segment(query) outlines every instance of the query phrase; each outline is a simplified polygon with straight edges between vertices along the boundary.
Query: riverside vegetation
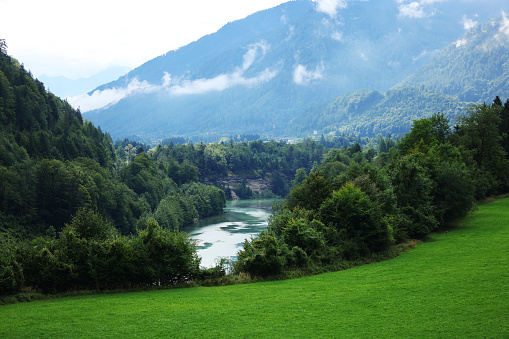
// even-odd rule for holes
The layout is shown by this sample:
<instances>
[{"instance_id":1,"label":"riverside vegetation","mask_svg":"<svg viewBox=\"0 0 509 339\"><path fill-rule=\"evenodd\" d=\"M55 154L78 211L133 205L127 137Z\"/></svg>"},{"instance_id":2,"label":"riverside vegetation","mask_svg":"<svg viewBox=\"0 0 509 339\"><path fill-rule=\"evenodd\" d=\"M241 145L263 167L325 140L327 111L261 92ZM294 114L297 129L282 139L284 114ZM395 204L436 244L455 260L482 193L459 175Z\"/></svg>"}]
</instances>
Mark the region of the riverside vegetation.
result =
<instances>
[{"instance_id":1,"label":"riverside vegetation","mask_svg":"<svg viewBox=\"0 0 509 339\"><path fill-rule=\"evenodd\" d=\"M97 290L179 285L183 283L226 284L248 277L255 279L275 279L336 270L395 256L398 244L413 239L421 239L469 212L478 199L508 192L508 165L509 99L505 104L497 97L491 105L474 105L451 126L451 122L441 113L415 121L410 132L400 139L377 137L377 147L362 147L358 142L339 148L328 149L323 145L334 145L338 140L306 141L296 145L274 142L265 143L258 141L235 143L158 146L152 150L122 144L115 150L110 136L83 119L80 113L50 93L3 48L0 54L0 117L2 124L0 171L0 243L0 294L10 295L29 290L47 293L86 289ZM273 174L273 194L284 195L293 188L284 202L275 207L267 229L255 239L247 240L227 275L224 261L212 269L202 269L192 241L179 228L199 218L223 212L227 189L198 183L203 176L226 175L242 171Z\"/></svg>"},{"instance_id":2,"label":"riverside vegetation","mask_svg":"<svg viewBox=\"0 0 509 339\"><path fill-rule=\"evenodd\" d=\"M509 198L480 206L478 210L450 227L448 232L433 233L429 241L402 253L398 258L339 272L329 273L290 280L217 287L202 287L133 293L102 295L87 295L0 306L0 337L54 337L69 336L94 338L111 336L148 337L208 337L212 338L255 337L285 338L292 337L324 337L473 338L503 338L509 336L509 292L507 285L509 278Z\"/></svg>"}]
</instances>

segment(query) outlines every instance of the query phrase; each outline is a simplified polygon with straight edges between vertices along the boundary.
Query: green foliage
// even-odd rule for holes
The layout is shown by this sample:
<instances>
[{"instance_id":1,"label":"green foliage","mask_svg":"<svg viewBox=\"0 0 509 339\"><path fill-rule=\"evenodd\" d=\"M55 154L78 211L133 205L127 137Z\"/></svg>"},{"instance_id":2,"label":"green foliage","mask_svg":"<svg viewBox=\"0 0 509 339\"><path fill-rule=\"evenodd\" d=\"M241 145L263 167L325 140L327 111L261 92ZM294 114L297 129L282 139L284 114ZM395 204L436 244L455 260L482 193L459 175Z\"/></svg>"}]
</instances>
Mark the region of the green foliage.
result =
<instances>
[{"instance_id":1,"label":"green foliage","mask_svg":"<svg viewBox=\"0 0 509 339\"><path fill-rule=\"evenodd\" d=\"M25 280L21 264L18 262L16 254L16 244L14 240L5 233L0 233L0 245L2 249L0 252L0 295L4 295L13 294L20 290L24 286Z\"/></svg>"},{"instance_id":2,"label":"green foliage","mask_svg":"<svg viewBox=\"0 0 509 339\"><path fill-rule=\"evenodd\" d=\"M341 233L341 244L335 244L341 246L347 258L354 259L373 252L379 252L385 249L393 242L392 231L384 219L381 206L371 200L366 193L362 192L360 188L356 187L352 184L345 184L340 190L333 192L332 196L323 202L319 210L320 220L325 224L334 228Z\"/></svg>"},{"instance_id":3,"label":"green foliage","mask_svg":"<svg viewBox=\"0 0 509 339\"><path fill-rule=\"evenodd\" d=\"M292 182L292 188L295 188L301 184L305 179L307 175L305 169L301 168L300 168L296 170L294 181L293 179Z\"/></svg>"},{"instance_id":4,"label":"green foliage","mask_svg":"<svg viewBox=\"0 0 509 339\"><path fill-rule=\"evenodd\" d=\"M110 224L103 220L102 216L96 212L85 208L81 208L76 213L68 227L75 229L79 237L89 240L92 239L100 240L104 240L108 238L114 230Z\"/></svg>"},{"instance_id":5,"label":"green foliage","mask_svg":"<svg viewBox=\"0 0 509 339\"><path fill-rule=\"evenodd\" d=\"M198 274L200 261L196 253L195 243L184 233L162 229L153 218L147 219L145 229L135 236L127 238L113 233L110 226L95 212L81 208L73 219L72 223L66 226L57 238L39 238L22 242L8 241L2 238L2 242L7 250L0 252L0 291L2 295L14 293L25 287L30 287L46 293L60 292L81 289L110 289L153 285L170 286L188 281Z\"/></svg>"},{"instance_id":6,"label":"green foliage","mask_svg":"<svg viewBox=\"0 0 509 339\"><path fill-rule=\"evenodd\" d=\"M234 264L236 269L240 272L249 272L255 275L263 276L276 275L281 274L286 263L286 257L289 251L288 247L275 236L263 231L262 231L259 236L251 241L246 240L243 244L243 250L239 252L237 260Z\"/></svg>"},{"instance_id":7,"label":"green foliage","mask_svg":"<svg viewBox=\"0 0 509 339\"><path fill-rule=\"evenodd\" d=\"M497 191L507 189L507 180L509 177L509 162L506 151L502 145L503 137L500 133L501 119L499 115L501 107L497 106L478 105L474 105L468 110L468 114L458 117L456 142L458 146L469 151L479 170L479 174L484 177L483 184L487 184L486 190L486 194L493 194ZM478 198L483 197L478 192Z\"/></svg>"},{"instance_id":8,"label":"green foliage","mask_svg":"<svg viewBox=\"0 0 509 339\"><path fill-rule=\"evenodd\" d=\"M397 205L400 211L402 224L397 227L411 237L422 237L428 234L436 228L438 224L435 215L435 209L432 203L432 191L434 183L428 176L426 170L420 163L420 158L418 154L402 156L393 159L386 168L388 174L391 180L397 199Z\"/></svg>"},{"instance_id":9,"label":"green foliage","mask_svg":"<svg viewBox=\"0 0 509 339\"><path fill-rule=\"evenodd\" d=\"M480 191L492 193L503 193L507 186L507 155L503 147L503 108L499 99L491 106L474 106L463 116L458 118L458 123L452 132L448 119L440 113L414 122L411 130L398 145L389 137L380 137L379 156L368 161L370 155L362 150L359 144L331 150L325 155L321 166L302 179L303 174L285 202L274 206L269 222L268 232L271 238L256 242L256 252L246 243L251 252L244 257L241 250L239 256L249 261L259 253L264 253L264 246L273 247L275 241L284 250L280 253L271 252L281 265L261 267L270 263L259 258L255 271L249 271L254 267L240 263L237 269L253 274L276 275L283 271L299 269L313 271L321 267L336 267L353 260L359 260L387 251L395 241L402 242L410 239L427 237L433 231L468 213L472 209ZM390 152L386 153L388 141L392 144Z\"/></svg>"},{"instance_id":10,"label":"green foliage","mask_svg":"<svg viewBox=\"0 0 509 339\"><path fill-rule=\"evenodd\" d=\"M307 176L301 184L290 193L289 198L290 208L297 207L297 206L308 210L317 210L323 201L324 201L332 194L332 190L328 182L319 173L315 172Z\"/></svg>"},{"instance_id":11,"label":"green foliage","mask_svg":"<svg viewBox=\"0 0 509 339\"><path fill-rule=\"evenodd\" d=\"M429 118L425 118L414 121L411 131L407 133L402 141L399 145L399 148L403 154L407 154L413 151L419 151L426 152L429 148L439 144L443 144L447 142L447 140L451 133L449 119L439 112Z\"/></svg>"}]
</instances>

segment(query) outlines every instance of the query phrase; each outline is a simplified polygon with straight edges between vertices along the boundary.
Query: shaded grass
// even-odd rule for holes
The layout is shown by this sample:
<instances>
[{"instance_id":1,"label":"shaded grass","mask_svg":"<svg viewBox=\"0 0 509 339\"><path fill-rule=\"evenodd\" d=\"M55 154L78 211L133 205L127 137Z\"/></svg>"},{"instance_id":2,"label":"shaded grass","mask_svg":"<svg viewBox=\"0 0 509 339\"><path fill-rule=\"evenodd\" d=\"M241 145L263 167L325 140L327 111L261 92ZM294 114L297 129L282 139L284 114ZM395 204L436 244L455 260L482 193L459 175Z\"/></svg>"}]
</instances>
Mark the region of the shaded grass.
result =
<instances>
[{"instance_id":1,"label":"shaded grass","mask_svg":"<svg viewBox=\"0 0 509 339\"><path fill-rule=\"evenodd\" d=\"M0 337L187 337L347 337L370 338L374 337L423 338L509 338L509 198L484 205L450 231L433 235L430 241L419 245L395 259L354 268L344 271L291 280L219 287L207 287L107 295L91 295L0 306Z\"/></svg>"}]
</instances>

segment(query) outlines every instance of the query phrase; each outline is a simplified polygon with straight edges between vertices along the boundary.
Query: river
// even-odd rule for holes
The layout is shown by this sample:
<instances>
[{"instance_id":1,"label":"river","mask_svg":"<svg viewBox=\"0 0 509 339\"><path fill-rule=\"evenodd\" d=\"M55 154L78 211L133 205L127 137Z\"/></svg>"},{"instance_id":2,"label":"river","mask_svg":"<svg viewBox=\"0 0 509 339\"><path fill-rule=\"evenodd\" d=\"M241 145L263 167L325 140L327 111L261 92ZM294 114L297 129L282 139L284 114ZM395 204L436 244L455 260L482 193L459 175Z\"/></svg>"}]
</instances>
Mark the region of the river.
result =
<instances>
[{"instance_id":1,"label":"river","mask_svg":"<svg viewBox=\"0 0 509 339\"><path fill-rule=\"evenodd\" d=\"M261 200L242 200L228 201L223 215L207 218L183 229L193 239L197 240L197 252L202 258L201 266L206 267L212 267L218 258L227 257L235 258L245 239L249 239L259 234L259 232L267 227L272 205L278 199L263 199Z\"/></svg>"}]
</instances>

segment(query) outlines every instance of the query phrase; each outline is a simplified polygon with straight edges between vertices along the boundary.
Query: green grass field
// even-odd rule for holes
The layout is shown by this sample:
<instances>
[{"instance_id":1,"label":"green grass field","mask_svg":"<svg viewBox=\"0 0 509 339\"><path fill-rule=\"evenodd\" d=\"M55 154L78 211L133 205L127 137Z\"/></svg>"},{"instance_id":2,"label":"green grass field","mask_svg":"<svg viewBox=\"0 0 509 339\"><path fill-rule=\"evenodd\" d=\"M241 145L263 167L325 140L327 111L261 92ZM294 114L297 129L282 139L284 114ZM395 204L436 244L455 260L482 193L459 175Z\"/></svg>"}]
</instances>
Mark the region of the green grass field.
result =
<instances>
[{"instance_id":1,"label":"green grass field","mask_svg":"<svg viewBox=\"0 0 509 339\"><path fill-rule=\"evenodd\" d=\"M108 295L96 295L64 298L0 306L0 338L21 337L25 338L38 337L219 337L304 337L409 338L509 338L509 198L482 206L450 232L433 235L431 241L421 244L395 259L339 272L291 280L220 287L208 287Z\"/></svg>"}]
</instances>

